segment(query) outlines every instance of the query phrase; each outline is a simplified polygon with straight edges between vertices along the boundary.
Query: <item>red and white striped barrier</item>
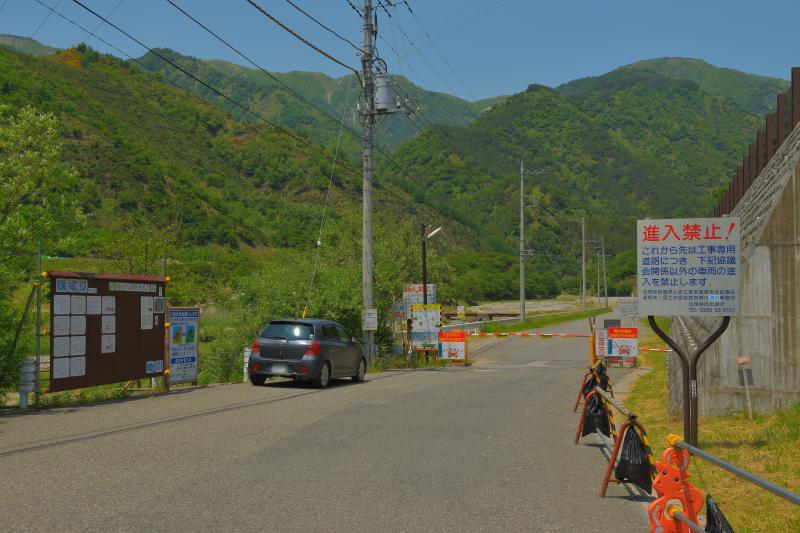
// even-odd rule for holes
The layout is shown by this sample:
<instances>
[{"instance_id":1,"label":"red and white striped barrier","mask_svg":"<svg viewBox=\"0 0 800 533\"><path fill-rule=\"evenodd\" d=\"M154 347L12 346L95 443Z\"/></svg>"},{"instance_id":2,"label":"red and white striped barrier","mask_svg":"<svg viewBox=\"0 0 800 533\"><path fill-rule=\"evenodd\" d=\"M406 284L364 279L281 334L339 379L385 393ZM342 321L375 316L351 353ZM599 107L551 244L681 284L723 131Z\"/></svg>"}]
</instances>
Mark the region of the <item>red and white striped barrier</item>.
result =
<instances>
[{"instance_id":1,"label":"red and white striped barrier","mask_svg":"<svg viewBox=\"0 0 800 533\"><path fill-rule=\"evenodd\" d=\"M470 333L470 337L513 337L517 336L522 337L569 337L590 338L592 335L584 334L562 333L539 333L519 332L497 333L488 333L482 332L480 333Z\"/></svg>"}]
</instances>

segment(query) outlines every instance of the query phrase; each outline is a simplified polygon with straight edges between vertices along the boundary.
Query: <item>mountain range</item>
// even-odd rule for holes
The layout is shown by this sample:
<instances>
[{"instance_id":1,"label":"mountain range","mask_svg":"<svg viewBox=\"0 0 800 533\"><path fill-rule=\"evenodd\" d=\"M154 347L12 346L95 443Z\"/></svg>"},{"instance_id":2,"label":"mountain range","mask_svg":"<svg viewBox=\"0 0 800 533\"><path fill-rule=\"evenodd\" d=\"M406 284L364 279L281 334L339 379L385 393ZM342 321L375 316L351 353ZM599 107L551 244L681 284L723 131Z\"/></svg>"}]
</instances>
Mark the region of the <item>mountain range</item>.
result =
<instances>
[{"instance_id":1,"label":"mountain range","mask_svg":"<svg viewBox=\"0 0 800 533\"><path fill-rule=\"evenodd\" d=\"M393 163L378 155L375 182L379 189L378 224L441 222L448 230L440 246L452 269L448 293L453 300L512 297L516 290L520 161L533 171L528 178L528 247L534 249L529 287L533 295L576 288L579 268L578 220L583 215L590 240L602 239L611 257L612 290L625 291L633 268L631 228L636 217L702 215L712 202L711 192L731 174L753 135L761 113L771 108L775 93L787 89L787 82L719 68L695 59L665 58L637 62L600 76L577 80L552 88L534 84L517 94L472 102L418 87L401 76L393 76L395 91L419 110L413 117L392 116L380 125L378 143ZM130 218L160 225L180 223L179 242L235 254L246 250L298 248L313 244L342 115L345 119L340 162L354 171L336 171L331 201L340 240L357 249L360 130L356 108L359 86L354 77L334 78L311 72L267 73L224 61L196 59L164 48L156 51L246 107L249 113L190 79L151 53L131 62L96 53L84 45L64 53L27 39L4 35L0 39L0 104L31 105L54 114L63 122L68 158L83 175L82 202L92 224L71 252L97 246L118 220ZM258 115L283 126L305 141L301 144L263 124ZM79 65L63 61L65 54L77 55Z\"/></svg>"}]
</instances>

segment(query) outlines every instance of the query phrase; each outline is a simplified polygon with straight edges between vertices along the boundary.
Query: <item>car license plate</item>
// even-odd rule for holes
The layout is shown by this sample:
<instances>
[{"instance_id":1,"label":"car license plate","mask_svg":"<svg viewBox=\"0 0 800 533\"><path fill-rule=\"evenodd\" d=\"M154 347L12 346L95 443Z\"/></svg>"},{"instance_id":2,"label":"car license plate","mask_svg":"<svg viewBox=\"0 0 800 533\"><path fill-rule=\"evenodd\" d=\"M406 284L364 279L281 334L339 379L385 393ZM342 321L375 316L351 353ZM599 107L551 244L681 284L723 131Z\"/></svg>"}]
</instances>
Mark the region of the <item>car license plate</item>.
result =
<instances>
[{"instance_id":1,"label":"car license plate","mask_svg":"<svg viewBox=\"0 0 800 533\"><path fill-rule=\"evenodd\" d=\"M272 373L279 374L288 374L289 372L288 366L284 364L275 364L277 365L272 365L271 370Z\"/></svg>"}]
</instances>

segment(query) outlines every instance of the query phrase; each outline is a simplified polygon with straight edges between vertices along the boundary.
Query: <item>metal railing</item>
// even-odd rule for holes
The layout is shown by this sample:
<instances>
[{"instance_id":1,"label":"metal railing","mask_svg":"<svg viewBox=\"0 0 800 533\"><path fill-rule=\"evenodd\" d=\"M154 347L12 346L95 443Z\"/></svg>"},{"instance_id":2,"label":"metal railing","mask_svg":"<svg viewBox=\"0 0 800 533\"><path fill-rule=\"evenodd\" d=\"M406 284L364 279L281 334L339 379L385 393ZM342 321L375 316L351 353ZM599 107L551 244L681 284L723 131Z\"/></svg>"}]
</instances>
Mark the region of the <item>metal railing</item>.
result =
<instances>
[{"instance_id":1,"label":"metal railing","mask_svg":"<svg viewBox=\"0 0 800 533\"><path fill-rule=\"evenodd\" d=\"M768 481L714 456L682 440L680 436L670 435L668 441L672 447L684 449L691 454L704 459L724 469L729 472L758 486L796 505L800 505L800 496L786 489Z\"/></svg>"}]
</instances>

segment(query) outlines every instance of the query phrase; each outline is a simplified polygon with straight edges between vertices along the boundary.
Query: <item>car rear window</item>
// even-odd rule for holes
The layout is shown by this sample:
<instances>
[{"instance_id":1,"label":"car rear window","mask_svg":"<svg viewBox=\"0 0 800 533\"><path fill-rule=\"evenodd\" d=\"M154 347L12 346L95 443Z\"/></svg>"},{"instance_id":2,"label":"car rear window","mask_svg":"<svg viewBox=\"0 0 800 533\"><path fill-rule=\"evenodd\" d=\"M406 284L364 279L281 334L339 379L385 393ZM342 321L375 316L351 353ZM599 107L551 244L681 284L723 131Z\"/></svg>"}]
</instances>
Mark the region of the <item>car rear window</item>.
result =
<instances>
[{"instance_id":1,"label":"car rear window","mask_svg":"<svg viewBox=\"0 0 800 533\"><path fill-rule=\"evenodd\" d=\"M295 322L270 322L265 328L261 336L264 338L279 338L289 340L304 340L313 338L313 325Z\"/></svg>"}]
</instances>

